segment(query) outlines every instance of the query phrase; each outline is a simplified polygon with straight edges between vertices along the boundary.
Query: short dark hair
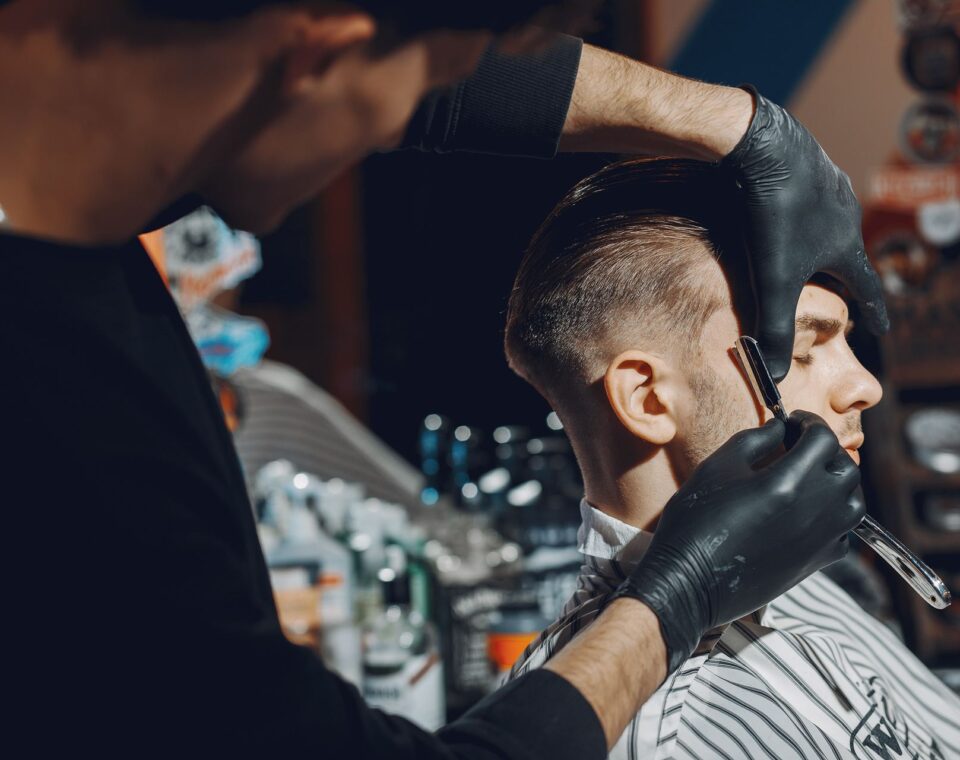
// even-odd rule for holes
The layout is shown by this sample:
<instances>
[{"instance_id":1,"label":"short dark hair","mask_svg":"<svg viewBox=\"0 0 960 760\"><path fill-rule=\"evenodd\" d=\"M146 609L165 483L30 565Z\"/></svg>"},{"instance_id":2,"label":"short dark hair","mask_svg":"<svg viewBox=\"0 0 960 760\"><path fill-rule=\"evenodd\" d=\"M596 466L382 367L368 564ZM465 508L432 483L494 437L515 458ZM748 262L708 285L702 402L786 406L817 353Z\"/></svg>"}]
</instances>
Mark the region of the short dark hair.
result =
<instances>
[{"instance_id":1,"label":"short dark hair","mask_svg":"<svg viewBox=\"0 0 960 760\"><path fill-rule=\"evenodd\" d=\"M529 21L545 10L556 11L557 25L568 31L567 27L579 25L592 16L600 2L596 0L347 0L347 3L366 11L383 24L400 35L410 35L436 29L486 29L496 32L501 32ZM290 5L309 4L308 0L226 0L129 0L139 10L159 17L201 21L217 21L241 17L267 6L285 4Z\"/></svg>"},{"instance_id":2,"label":"short dark hair","mask_svg":"<svg viewBox=\"0 0 960 760\"><path fill-rule=\"evenodd\" d=\"M729 299L716 288L716 279L703 277L711 260L740 248L733 178L717 165L685 159L635 159L614 163L580 182L556 206L534 236L521 263L509 301L504 345L510 366L539 390L555 408L561 407L571 379L579 385L594 380L604 358L597 353L600 342L629 330L644 335L658 347L667 346L685 352L696 346L705 320ZM729 258L742 262L746 257L733 255Z\"/></svg>"}]
</instances>

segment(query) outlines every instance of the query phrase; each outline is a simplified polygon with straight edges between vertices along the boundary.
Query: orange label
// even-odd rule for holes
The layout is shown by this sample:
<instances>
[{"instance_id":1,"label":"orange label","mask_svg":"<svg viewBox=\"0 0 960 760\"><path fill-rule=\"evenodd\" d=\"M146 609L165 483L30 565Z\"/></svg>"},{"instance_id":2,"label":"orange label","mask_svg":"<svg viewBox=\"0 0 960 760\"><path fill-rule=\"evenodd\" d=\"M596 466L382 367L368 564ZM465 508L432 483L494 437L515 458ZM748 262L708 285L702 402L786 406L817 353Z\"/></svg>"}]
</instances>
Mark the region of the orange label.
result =
<instances>
[{"instance_id":1,"label":"orange label","mask_svg":"<svg viewBox=\"0 0 960 760\"><path fill-rule=\"evenodd\" d=\"M320 590L316 587L310 587L278 589L274 592L279 618L285 634L293 643L317 647L319 640L320 614L319 616Z\"/></svg>"},{"instance_id":2,"label":"orange label","mask_svg":"<svg viewBox=\"0 0 960 760\"><path fill-rule=\"evenodd\" d=\"M537 638L540 632L524 633L510 633L488 632L487 637L487 646L488 656L500 672L510 669L529 644Z\"/></svg>"}]
</instances>

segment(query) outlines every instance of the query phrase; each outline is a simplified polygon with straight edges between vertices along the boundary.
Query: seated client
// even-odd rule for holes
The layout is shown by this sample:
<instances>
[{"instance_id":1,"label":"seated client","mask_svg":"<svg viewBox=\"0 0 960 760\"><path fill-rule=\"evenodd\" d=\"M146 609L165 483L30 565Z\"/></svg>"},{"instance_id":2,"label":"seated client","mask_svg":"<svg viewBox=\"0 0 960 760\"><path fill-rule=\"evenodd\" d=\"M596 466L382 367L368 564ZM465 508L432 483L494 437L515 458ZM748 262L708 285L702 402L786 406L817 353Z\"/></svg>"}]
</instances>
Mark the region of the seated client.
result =
<instances>
[{"instance_id":1,"label":"seated client","mask_svg":"<svg viewBox=\"0 0 960 760\"><path fill-rule=\"evenodd\" d=\"M647 547L663 507L698 464L737 431L761 424L770 415L756 402L730 348L753 314L752 305L730 283L746 282L744 273L723 270L741 260L731 180L712 164L660 159L616 163L580 183L560 202L536 234L521 265L509 303L505 345L510 366L544 396L562 420L576 454L585 484L579 545L586 558L577 589L560 616L516 662L512 677L543 664L591 621ZM817 573L766 607L706 636L691 658L661 686L624 732L611 755L624 758L960 758L960 701L898 639L823 575ZM881 386L857 360L846 340L851 324L842 294L825 279L808 282L799 298L792 365L780 388L787 409L812 411L825 419L855 462L862 441L860 414L880 400Z\"/></svg>"}]
</instances>

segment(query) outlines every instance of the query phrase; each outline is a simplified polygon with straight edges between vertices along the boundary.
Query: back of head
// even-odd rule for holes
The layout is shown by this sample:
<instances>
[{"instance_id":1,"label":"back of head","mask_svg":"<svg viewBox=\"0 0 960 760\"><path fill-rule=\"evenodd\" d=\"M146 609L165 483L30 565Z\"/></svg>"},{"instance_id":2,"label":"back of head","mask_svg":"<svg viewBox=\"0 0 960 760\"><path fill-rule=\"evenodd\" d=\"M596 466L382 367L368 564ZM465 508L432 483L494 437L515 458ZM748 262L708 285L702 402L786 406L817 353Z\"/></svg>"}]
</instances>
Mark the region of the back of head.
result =
<instances>
[{"instance_id":1,"label":"back of head","mask_svg":"<svg viewBox=\"0 0 960 760\"><path fill-rule=\"evenodd\" d=\"M511 367L540 391L561 415L571 412L578 393L601 377L609 361L625 348L640 348L681 357L695 351L702 326L711 312L731 301L714 262L739 247L733 180L716 165L685 159L633 159L612 164L576 185L558 204L536 233L520 265L509 303L504 347ZM732 254L733 261L744 261L744 257Z\"/></svg>"}]
</instances>

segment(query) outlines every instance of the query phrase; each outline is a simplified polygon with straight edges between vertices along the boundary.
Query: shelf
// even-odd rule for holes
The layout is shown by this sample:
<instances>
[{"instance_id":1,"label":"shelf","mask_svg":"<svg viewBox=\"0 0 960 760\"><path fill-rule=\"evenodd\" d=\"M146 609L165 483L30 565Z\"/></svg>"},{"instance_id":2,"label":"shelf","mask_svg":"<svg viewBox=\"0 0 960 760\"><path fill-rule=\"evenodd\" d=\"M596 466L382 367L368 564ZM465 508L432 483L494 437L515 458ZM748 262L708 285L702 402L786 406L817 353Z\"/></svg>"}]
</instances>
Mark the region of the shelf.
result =
<instances>
[{"instance_id":1,"label":"shelf","mask_svg":"<svg viewBox=\"0 0 960 760\"><path fill-rule=\"evenodd\" d=\"M931 470L910 459L904 468L904 473L913 488L920 488L932 490L960 490L960 473L942 474Z\"/></svg>"},{"instance_id":2,"label":"shelf","mask_svg":"<svg viewBox=\"0 0 960 760\"><path fill-rule=\"evenodd\" d=\"M916 553L921 555L955 553L960 552L960 531L948 532L936 532L918 523L914 523L909 529L909 534L902 537L903 541Z\"/></svg>"}]
</instances>

